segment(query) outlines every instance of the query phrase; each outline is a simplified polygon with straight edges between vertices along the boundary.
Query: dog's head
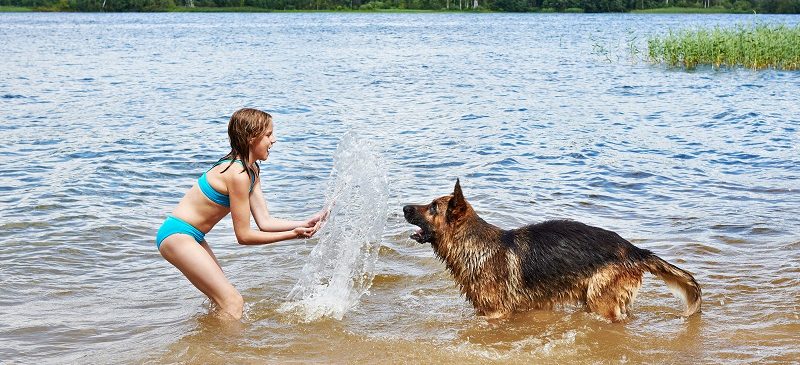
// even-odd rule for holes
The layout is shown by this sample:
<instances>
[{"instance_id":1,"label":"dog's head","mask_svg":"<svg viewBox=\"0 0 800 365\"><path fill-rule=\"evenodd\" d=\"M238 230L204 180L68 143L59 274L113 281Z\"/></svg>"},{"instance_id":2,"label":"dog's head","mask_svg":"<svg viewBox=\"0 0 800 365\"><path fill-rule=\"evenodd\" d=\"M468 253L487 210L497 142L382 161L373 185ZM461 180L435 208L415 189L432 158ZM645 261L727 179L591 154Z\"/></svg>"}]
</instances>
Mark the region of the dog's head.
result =
<instances>
[{"instance_id":1,"label":"dog's head","mask_svg":"<svg viewBox=\"0 0 800 365\"><path fill-rule=\"evenodd\" d=\"M431 243L435 245L442 236L452 231L451 228L471 211L471 207L464 198L459 181L457 178L453 194L444 196L434 199L430 204L424 205L407 205L403 207L404 217L410 223L419 227L418 231L411 235L411 238L420 243Z\"/></svg>"}]
</instances>

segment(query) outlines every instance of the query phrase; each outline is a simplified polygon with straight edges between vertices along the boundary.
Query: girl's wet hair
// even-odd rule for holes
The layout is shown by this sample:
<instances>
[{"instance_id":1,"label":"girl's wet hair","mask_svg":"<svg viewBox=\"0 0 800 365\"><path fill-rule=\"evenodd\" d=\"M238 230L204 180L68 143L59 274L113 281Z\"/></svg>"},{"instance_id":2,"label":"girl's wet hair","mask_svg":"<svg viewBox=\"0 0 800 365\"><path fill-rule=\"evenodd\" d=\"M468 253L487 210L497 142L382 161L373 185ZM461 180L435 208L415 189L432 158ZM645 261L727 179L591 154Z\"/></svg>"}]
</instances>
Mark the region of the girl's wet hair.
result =
<instances>
[{"instance_id":1,"label":"girl's wet hair","mask_svg":"<svg viewBox=\"0 0 800 365\"><path fill-rule=\"evenodd\" d=\"M272 116L268 113L256 109L248 108L242 108L232 115L228 125L228 134L231 147L231 151L220 160L231 159L229 160L240 159L245 167L245 171L252 180L258 175L260 168L256 162L255 168L251 167L251 161L249 161L251 140L263 136L272 124ZM222 171L223 173L233 164L232 160Z\"/></svg>"}]
</instances>

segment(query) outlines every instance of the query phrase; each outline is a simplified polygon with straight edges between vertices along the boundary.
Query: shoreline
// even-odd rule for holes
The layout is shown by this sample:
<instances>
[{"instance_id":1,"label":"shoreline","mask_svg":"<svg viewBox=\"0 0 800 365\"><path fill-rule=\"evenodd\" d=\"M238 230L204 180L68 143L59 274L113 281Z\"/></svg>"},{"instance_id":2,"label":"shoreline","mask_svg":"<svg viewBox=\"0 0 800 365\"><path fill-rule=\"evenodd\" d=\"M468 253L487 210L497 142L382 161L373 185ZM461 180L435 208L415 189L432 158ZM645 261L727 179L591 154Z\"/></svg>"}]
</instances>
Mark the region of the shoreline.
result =
<instances>
[{"instance_id":1,"label":"shoreline","mask_svg":"<svg viewBox=\"0 0 800 365\"><path fill-rule=\"evenodd\" d=\"M469 9L458 10L454 9L449 10L403 9L353 9L331 10L281 10L253 7L196 7L192 8L182 7L176 7L171 9L154 11L108 12L109 13L512 13L525 14L529 13L540 14L550 14L554 13L565 14L604 14L602 13L588 13L573 11L565 11L559 12L548 9L526 12L509 12L484 9L477 10ZM683 8L674 7L670 8L659 8L639 10L633 10L627 13L617 12L619 14L750 14L754 12L745 12L719 8ZM51 12L68 13L104 13L100 12L76 11L47 8L10 6L0 6L0 13L29 12L38 12L47 13Z\"/></svg>"}]
</instances>

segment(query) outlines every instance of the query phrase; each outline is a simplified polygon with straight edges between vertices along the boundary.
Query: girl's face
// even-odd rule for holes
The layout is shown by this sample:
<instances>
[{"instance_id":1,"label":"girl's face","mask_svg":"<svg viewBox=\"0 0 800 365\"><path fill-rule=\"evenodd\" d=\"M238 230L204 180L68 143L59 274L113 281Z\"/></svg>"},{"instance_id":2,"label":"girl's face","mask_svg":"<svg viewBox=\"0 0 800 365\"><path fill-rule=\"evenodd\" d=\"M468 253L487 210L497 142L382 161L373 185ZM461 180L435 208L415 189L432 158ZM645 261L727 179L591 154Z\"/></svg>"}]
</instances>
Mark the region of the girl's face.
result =
<instances>
[{"instance_id":1,"label":"girl's face","mask_svg":"<svg viewBox=\"0 0 800 365\"><path fill-rule=\"evenodd\" d=\"M272 124L270 125L266 131L264 135L251 140L250 151L251 157L251 161L259 160L263 161L267 160L269 154L269 150L277 141L275 137Z\"/></svg>"}]
</instances>

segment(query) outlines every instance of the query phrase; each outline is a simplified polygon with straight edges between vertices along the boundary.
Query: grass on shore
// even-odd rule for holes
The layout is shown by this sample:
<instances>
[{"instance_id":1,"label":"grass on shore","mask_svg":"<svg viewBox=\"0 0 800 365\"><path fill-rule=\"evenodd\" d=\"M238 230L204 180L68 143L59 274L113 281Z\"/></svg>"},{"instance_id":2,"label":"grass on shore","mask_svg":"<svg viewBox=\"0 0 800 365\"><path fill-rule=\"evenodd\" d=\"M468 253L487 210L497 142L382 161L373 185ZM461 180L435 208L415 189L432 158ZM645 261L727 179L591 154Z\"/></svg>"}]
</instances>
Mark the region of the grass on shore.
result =
<instances>
[{"instance_id":1,"label":"grass on shore","mask_svg":"<svg viewBox=\"0 0 800 365\"><path fill-rule=\"evenodd\" d=\"M0 12L30 12L34 10L32 8L15 6L0 6Z\"/></svg>"},{"instance_id":2,"label":"grass on shore","mask_svg":"<svg viewBox=\"0 0 800 365\"><path fill-rule=\"evenodd\" d=\"M196 12L203 13L226 12L274 12L274 10L256 7L191 7L184 7L175 7L166 11L171 12Z\"/></svg>"},{"instance_id":3,"label":"grass on shore","mask_svg":"<svg viewBox=\"0 0 800 365\"><path fill-rule=\"evenodd\" d=\"M697 28L675 32L671 31L664 37L655 36L648 39L648 56L651 62L665 64L672 67L683 67L691 70L698 66L707 65L717 68L724 67L744 67L754 69L800 70L800 25L796 26L755 24L751 26L739 25L733 28L716 27L712 29Z\"/></svg>"},{"instance_id":4,"label":"grass on shore","mask_svg":"<svg viewBox=\"0 0 800 365\"><path fill-rule=\"evenodd\" d=\"M643 14L708 14L731 13L736 13L732 9L728 9L720 7L705 8L683 7L668 7L664 8L658 8L638 10L631 10L630 13Z\"/></svg>"}]
</instances>

